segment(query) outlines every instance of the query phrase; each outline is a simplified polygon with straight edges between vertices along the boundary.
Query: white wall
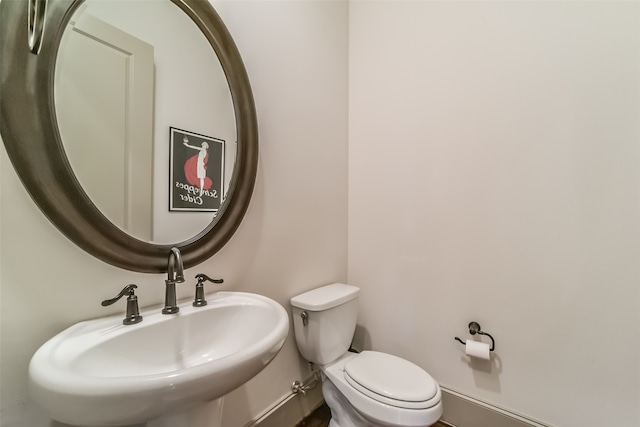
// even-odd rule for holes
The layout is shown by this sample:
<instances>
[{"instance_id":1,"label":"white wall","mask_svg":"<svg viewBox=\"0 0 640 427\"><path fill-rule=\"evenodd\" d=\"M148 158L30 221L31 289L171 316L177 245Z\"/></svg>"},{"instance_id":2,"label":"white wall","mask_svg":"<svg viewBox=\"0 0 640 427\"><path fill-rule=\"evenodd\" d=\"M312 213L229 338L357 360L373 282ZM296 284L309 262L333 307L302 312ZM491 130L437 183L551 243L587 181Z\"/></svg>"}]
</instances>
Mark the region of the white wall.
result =
<instances>
[{"instance_id":1,"label":"white wall","mask_svg":"<svg viewBox=\"0 0 640 427\"><path fill-rule=\"evenodd\" d=\"M346 279L347 169L347 2L299 1L216 2L216 7L232 34L243 57L253 88L258 114L261 149L259 171L254 195L247 214L237 233L221 252L185 274L192 278L198 271L225 278L225 283L220 289L256 292L273 298L288 308L288 298L318 285ZM4 427L47 427L51 423L28 399L26 387L28 361L35 350L54 334L78 321L124 311L124 305L101 308L100 301L116 294L126 283L137 283L140 302L145 306L161 303L164 295L163 276L132 273L103 264L77 248L51 225L30 199L16 176L3 147L0 151L1 171L0 243L1 325L0 381L2 385L0 423ZM224 398L223 426L241 426L288 393L291 381L308 376L306 364L300 360L291 335L280 354L257 378ZM179 297L192 298L194 278L179 287Z\"/></svg>"},{"instance_id":2,"label":"white wall","mask_svg":"<svg viewBox=\"0 0 640 427\"><path fill-rule=\"evenodd\" d=\"M349 154L349 281L362 287L360 320L367 345L406 357L427 369L442 385L555 426L640 425L640 345L638 328L640 289L640 2L500 2L354 1L350 3ZM498 340L492 364L470 362L453 336L469 338L466 327L474 319Z\"/></svg>"},{"instance_id":3,"label":"white wall","mask_svg":"<svg viewBox=\"0 0 640 427\"><path fill-rule=\"evenodd\" d=\"M442 385L556 426L640 425L639 315L640 120L640 11L636 2L351 2L348 22L345 2L227 1L215 4L241 51L251 79L259 116L261 160L255 196L239 232L221 252L187 274L202 272L226 278L224 289L260 292L288 306L288 297L320 284L347 279L347 254L350 282L362 287L361 320L367 345L404 356L426 368ZM4 152L0 149L1 181L0 231L1 427L42 427L50 424L27 399L26 364L38 346L60 330L80 320L123 311L122 307L103 309L97 304L127 283L136 282L144 305L162 302L163 276L135 274L105 265L81 251L54 229L24 192ZM291 335L279 356L256 380L225 397L223 426L238 427L276 401L305 373ZM453 336L465 337L467 322L476 320L498 340L493 364L469 363ZM349 127L349 206L347 234L347 116ZM347 36L349 40L349 106L347 111ZM191 297L192 286L181 286L181 297Z\"/></svg>"}]
</instances>

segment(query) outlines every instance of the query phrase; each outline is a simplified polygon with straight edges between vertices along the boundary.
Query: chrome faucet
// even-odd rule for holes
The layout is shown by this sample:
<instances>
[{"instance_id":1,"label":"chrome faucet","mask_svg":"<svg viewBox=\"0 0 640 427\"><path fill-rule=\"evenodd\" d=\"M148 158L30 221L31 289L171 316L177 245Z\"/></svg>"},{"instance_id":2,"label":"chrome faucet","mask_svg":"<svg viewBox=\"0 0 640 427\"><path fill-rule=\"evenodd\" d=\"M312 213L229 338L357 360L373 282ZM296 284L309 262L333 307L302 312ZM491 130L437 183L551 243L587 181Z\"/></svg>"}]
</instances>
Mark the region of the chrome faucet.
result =
<instances>
[{"instance_id":1,"label":"chrome faucet","mask_svg":"<svg viewBox=\"0 0 640 427\"><path fill-rule=\"evenodd\" d=\"M177 247L172 247L168 257L167 278L165 281L166 285L165 298L165 305L161 312L164 314L173 314L179 311L176 300L176 293L175 284L184 282L183 264L180 251Z\"/></svg>"}]
</instances>

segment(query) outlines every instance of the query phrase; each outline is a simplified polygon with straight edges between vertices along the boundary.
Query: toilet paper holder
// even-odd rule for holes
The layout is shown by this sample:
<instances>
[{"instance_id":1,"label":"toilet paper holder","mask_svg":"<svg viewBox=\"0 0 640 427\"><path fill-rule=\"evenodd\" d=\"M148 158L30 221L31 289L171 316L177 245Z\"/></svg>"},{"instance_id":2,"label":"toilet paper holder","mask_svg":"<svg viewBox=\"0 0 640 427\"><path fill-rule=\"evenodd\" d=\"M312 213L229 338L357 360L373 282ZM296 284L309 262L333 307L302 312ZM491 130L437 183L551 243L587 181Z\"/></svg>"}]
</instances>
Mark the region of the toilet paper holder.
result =
<instances>
[{"instance_id":1,"label":"toilet paper holder","mask_svg":"<svg viewBox=\"0 0 640 427\"><path fill-rule=\"evenodd\" d=\"M481 326L477 322L473 321L468 324L469 332L472 336L477 334L486 336L490 338L491 342L490 352L495 350L495 341L493 337L488 333L481 330ZM458 337L453 338L465 346L466 344L463 340Z\"/></svg>"}]
</instances>

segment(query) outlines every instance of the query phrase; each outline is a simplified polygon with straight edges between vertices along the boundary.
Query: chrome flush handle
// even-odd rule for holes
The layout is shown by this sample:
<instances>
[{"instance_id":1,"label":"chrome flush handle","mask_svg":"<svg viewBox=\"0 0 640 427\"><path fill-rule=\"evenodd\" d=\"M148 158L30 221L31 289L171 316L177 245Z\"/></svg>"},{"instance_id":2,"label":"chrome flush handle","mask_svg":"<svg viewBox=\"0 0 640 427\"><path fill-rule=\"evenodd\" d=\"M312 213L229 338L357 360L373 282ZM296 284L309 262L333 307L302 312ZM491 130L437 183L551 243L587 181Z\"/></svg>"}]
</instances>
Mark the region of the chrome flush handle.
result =
<instances>
[{"instance_id":1,"label":"chrome flush handle","mask_svg":"<svg viewBox=\"0 0 640 427\"><path fill-rule=\"evenodd\" d=\"M306 327L308 324L309 319L309 315L307 311L305 310L306 311L302 311L300 315L302 319L303 325L304 326Z\"/></svg>"}]
</instances>

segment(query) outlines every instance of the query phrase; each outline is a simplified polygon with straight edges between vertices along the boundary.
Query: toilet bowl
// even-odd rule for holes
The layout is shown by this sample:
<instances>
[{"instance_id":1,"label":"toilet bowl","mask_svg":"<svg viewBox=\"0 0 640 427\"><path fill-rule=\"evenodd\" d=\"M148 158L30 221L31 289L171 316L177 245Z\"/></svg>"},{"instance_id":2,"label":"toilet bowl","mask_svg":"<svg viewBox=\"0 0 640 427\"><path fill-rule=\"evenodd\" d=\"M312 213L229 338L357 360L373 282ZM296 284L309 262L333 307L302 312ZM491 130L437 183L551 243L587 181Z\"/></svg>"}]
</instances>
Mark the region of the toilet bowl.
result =
<instances>
[{"instance_id":1,"label":"toilet bowl","mask_svg":"<svg viewBox=\"0 0 640 427\"><path fill-rule=\"evenodd\" d=\"M403 359L383 353L366 351L360 354L348 353L333 363L320 368L327 378L323 384L323 393L325 397L330 383L346 400L359 417L354 417L352 413L346 414L337 414L338 421L334 427L399 426L425 427L433 425L442 415L441 391L438 385L426 372L417 366ZM343 412L348 413L350 409L347 405L343 405ZM352 423L340 423L343 418L349 419ZM355 420L363 422L358 424Z\"/></svg>"},{"instance_id":2,"label":"toilet bowl","mask_svg":"<svg viewBox=\"0 0 640 427\"><path fill-rule=\"evenodd\" d=\"M433 425L442 416L441 388L428 373L418 366L400 357L375 351L366 351L355 353L348 351L355 328L357 316L357 298L360 288L337 283L318 288L292 298L294 330L299 351L305 359L318 365L323 375L323 396L332 413L331 427L361 427L376 426L399 427L425 427Z\"/></svg>"}]
</instances>

